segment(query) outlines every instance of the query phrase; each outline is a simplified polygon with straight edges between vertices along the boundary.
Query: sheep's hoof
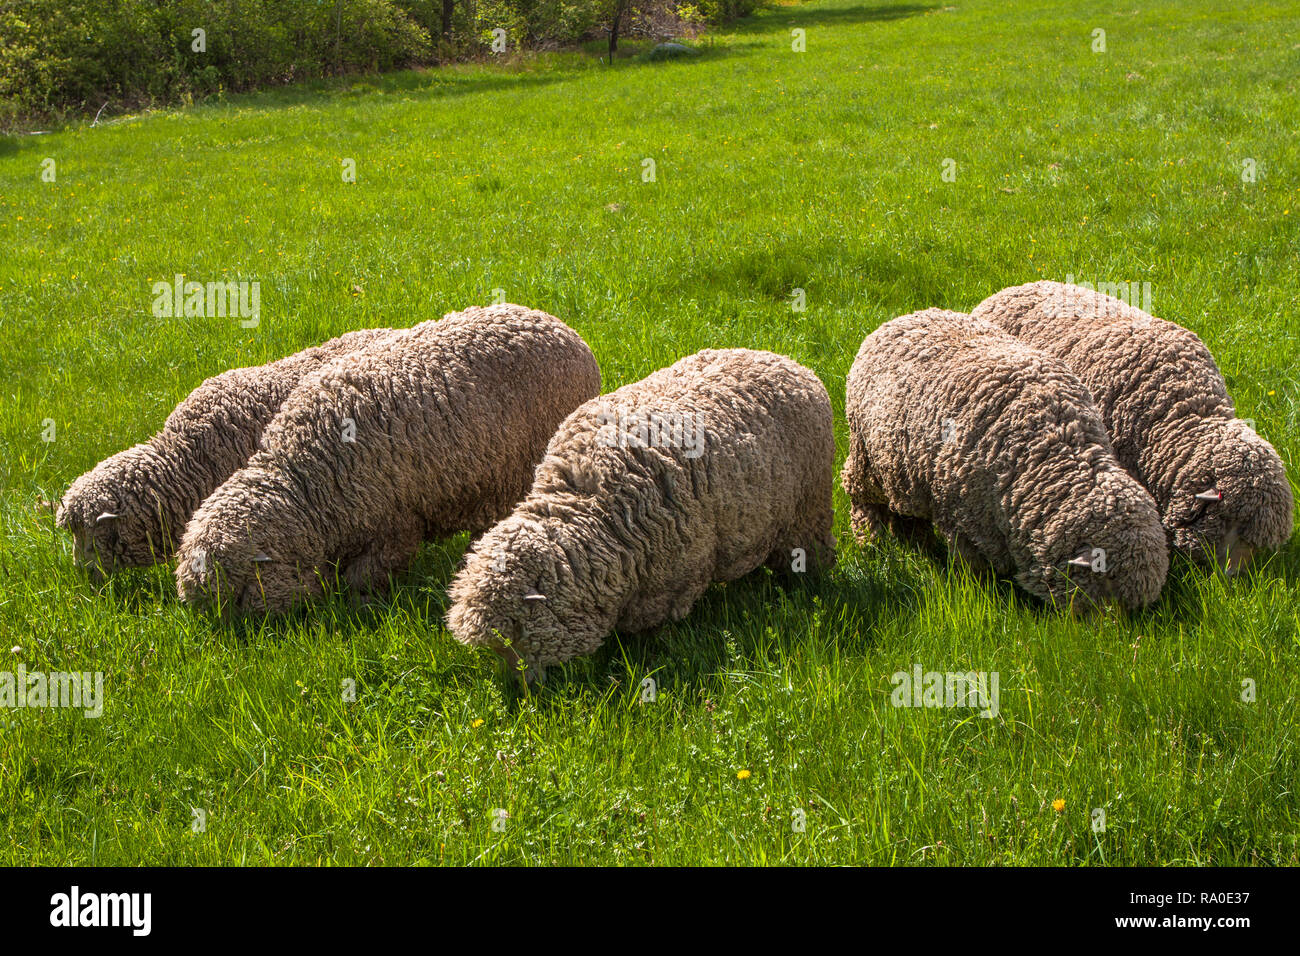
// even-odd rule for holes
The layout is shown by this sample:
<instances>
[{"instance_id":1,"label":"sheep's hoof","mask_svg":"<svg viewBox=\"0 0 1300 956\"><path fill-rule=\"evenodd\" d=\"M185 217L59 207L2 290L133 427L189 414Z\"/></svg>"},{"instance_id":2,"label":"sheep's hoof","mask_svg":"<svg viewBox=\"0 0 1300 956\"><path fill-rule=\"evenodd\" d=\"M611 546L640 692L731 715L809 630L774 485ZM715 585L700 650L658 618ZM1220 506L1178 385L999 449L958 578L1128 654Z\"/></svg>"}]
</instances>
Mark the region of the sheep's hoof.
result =
<instances>
[{"instance_id":1,"label":"sheep's hoof","mask_svg":"<svg viewBox=\"0 0 1300 956\"><path fill-rule=\"evenodd\" d=\"M355 611L360 611L379 603L381 596L373 591L368 589L361 589L354 587L349 590L348 597L348 602L351 609Z\"/></svg>"},{"instance_id":2,"label":"sheep's hoof","mask_svg":"<svg viewBox=\"0 0 1300 956\"><path fill-rule=\"evenodd\" d=\"M1237 542L1226 549L1226 554L1216 561L1222 569L1226 577L1230 578L1238 576L1251 562L1255 548L1242 542Z\"/></svg>"}]
</instances>

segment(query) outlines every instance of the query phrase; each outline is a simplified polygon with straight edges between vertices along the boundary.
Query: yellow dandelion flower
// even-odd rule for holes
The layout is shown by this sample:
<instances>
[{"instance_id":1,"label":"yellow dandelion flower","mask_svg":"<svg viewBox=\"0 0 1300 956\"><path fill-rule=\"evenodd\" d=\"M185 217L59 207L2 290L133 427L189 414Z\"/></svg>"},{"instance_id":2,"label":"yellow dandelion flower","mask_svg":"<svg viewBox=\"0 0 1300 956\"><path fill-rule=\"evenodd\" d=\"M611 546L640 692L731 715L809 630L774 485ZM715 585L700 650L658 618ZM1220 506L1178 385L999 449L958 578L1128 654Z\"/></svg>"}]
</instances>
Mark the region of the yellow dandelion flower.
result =
<instances>
[{"instance_id":1,"label":"yellow dandelion flower","mask_svg":"<svg viewBox=\"0 0 1300 956\"><path fill-rule=\"evenodd\" d=\"M484 724L484 720L480 718L473 721L471 725L472 728L478 728Z\"/></svg>"},{"instance_id":2,"label":"yellow dandelion flower","mask_svg":"<svg viewBox=\"0 0 1300 956\"><path fill-rule=\"evenodd\" d=\"M751 775L751 771L747 769L742 769L737 772L737 778L741 780L748 779Z\"/></svg>"},{"instance_id":3,"label":"yellow dandelion flower","mask_svg":"<svg viewBox=\"0 0 1300 956\"><path fill-rule=\"evenodd\" d=\"M1065 800L1060 798L1053 801L1052 806L1053 810L1059 814L1064 812L1065 806Z\"/></svg>"}]
</instances>

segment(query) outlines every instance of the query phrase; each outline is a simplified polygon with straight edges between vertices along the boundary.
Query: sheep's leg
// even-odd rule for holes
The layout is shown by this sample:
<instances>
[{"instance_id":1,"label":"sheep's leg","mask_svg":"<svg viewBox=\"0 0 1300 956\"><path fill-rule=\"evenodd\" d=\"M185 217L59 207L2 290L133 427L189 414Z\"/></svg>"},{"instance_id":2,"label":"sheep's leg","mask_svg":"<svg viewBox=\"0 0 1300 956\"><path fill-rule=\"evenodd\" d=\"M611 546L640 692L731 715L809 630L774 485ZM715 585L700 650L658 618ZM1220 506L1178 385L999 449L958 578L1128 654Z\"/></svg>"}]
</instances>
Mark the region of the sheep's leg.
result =
<instances>
[{"instance_id":1,"label":"sheep's leg","mask_svg":"<svg viewBox=\"0 0 1300 956\"><path fill-rule=\"evenodd\" d=\"M672 569L662 568L658 574L651 573L620 614L617 627L622 631L633 632L648 630L666 622L684 618L714 580L729 580L740 575L728 573L736 569L721 563L714 544L704 536L696 536L681 542L682 551L672 562Z\"/></svg>"},{"instance_id":2,"label":"sheep's leg","mask_svg":"<svg viewBox=\"0 0 1300 956\"><path fill-rule=\"evenodd\" d=\"M951 554L964 560L974 574L978 576L995 576L996 570L982 549L969 537L958 532L952 534L948 540L948 546Z\"/></svg>"},{"instance_id":3,"label":"sheep's leg","mask_svg":"<svg viewBox=\"0 0 1300 956\"><path fill-rule=\"evenodd\" d=\"M630 632L645 631L671 620L675 621L684 618L707 590L709 582L690 581L638 594L621 615L617 626L620 630Z\"/></svg>"},{"instance_id":4,"label":"sheep's leg","mask_svg":"<svg viewBox=\"0 0 1300 956\"><path fill-rule=\"evenodd\" d=\"M899 539L916 548L931 552L939 552L940 544L935 534L932 523L927 519L902 514L890 511L886 514L890 530Z\"/></svg>"},{"instance_id":5,"label":"sheep's leg","mask_svg":"<svg viewBox=\"0 0 1300 956\"><path fill-rule=\"evenodd\" d=\"M841 483L853 502L878 501L883 500L877 484L871 475L870 465L865 446L856 432L851 429L849 437L849 451L841 475Z\"/></svg>"},{"instance_id":6,"label":"sheep's leg","mask_svg":"<svg viewBox=\"0 0 1300 956\"><path fill-rule=\"evenodd\" d=\"M841 483L850 500L850 524L856 538L861 544L876 539L890 529L888 499L873 475L865 446L856 432L851 430L849 438L849 453L841 475Z\"/></svg>"},{"instance_id":7,"label":"sheep's leg","mask_svg":"<svg viewBox=\"0 0 1300 956\"><path fill-rule=\"evenodd\" d=\"M648 630L663 623L672 617L675 595L669 591L660 591L655 593L638 595L624 611L618 622L618 629L622 631L635 632Z\"/></svg>"},{"instance_id":8,"label":"sheep's leg","mask_svg":"<svg viewBox=\"0 0 1300 956\"><path fill-rule=\"evenodd\" d=\"M843 474L843 484L850 497L850 525L856 539L861 544L877 541L889 534L912 545L929 549L933 548L930 522L926 519L903 515L890 509L886 497L870 475L866 473L866 464L854 458L852 450Z\"/></svg>"},{"instance_id":9,"label":"sheep's leg","mask_svg":"<svg viewBox=\"0 0 1300 956\"><path fill-rule=\"evenodd\" d=\"M687 616L696 604L704 595L712 582L706 581L700 582L692 582L684 585L673 597L669 611L669 618L674 621L681 620Z\"/></svg>"},{"instance_id":10,"label":"sheep's leg","mask_svg":"<svg viewBox=\"0 0 1300 956\"><path fill-rule=\"evenodd\" d=\"M814 573L827 570L834 565L836 559L835 540L832 530L833 517L828 508L814 509L805 522L803 527L784 536L767 558L766 563L773 571L784 574L810 572Z\"/></svg>"},{"instance_id":11,"label":"sheep's leg","mask_svg":"<svg viewBox=\"0 0 1300 956\"><path fill-rule=\"evenodd\" d=\"M937 545L931 522L926 519L894 512L884 505L870 504L854 504L851 510L850 521L859 543L877 541L888 535L892 536L912 547L929 552L935 552Z\"/></svg>"},{"instance_id":12,"label":"sheep's leg","mask_svg":"<svg viewBox=\"0 0 1300 956\"><path fill-rule=\"evenodd\" d=\"M406 568L416 555L423 536L419 528L413 527L390 529L377 535L366 550L349 562L343 574L355 597L384 594L388 591L389 576Z\"/></svg>"},{"instance_id":13,"label":"sheep's leg","mask_svg":"<svg viewBox=\"0 0 1300 956\"><path fill-rule=\"evenodd\" d=\"M850 518L850 525L855 538L860 545L878 540L887 533L887 519L888 509L882 505L861 503L851 499Z\"/></svg>"}]
</instances>

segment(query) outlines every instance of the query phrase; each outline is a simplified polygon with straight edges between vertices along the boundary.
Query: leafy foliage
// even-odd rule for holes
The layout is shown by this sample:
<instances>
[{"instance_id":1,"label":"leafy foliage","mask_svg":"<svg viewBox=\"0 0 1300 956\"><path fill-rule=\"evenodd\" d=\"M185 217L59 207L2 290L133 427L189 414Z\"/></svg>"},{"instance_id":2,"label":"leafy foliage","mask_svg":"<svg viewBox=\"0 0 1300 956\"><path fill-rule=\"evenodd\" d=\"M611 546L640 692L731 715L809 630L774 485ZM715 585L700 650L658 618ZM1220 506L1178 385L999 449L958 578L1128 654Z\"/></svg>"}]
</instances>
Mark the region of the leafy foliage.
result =
<instances>
[{"instance_id":1,"label":"leafy foliage","mask_svg":"<svg viewBox=\"0 0 1300 956\"><path fill-rule=\"evenodd\" d=\"M683 6L684 17L673 0L381 0L0 0L0 124L76 110L94 111L106 103L129 105L190 102L193 98L336 74L383 71L487 54L496 29L505 30L509 48L551 48L607 33L615 9L633 7L622 28L624 33L671 33L672 25L729 19L753 11L757 0L710 0Z\"/></svg>"}]
</instances>

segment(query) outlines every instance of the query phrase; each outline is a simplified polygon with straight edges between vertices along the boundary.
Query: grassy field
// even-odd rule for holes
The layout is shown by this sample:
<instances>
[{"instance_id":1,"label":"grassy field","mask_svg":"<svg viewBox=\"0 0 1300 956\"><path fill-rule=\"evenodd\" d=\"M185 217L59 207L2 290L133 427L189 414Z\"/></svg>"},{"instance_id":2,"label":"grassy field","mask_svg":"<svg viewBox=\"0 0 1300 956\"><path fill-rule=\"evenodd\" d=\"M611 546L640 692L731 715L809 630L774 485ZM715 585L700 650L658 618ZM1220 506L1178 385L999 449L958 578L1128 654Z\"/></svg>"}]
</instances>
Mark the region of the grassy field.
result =
<instances>
[{"instance_id":1,"label":"grassy field","mask_svg":"<svg viewBox=\"0 0 1300 956\"><path fill-rule=\"evenodd\" d=\"M527 698L507 683L489 655L460 647L441 626L446 586L467 540L430 545L387 602L354 611L343 596L285 619L223 626L178 604L169 567L124 573L97 589L72 564L70 540L38 506L99 460L155 431L176 402L209 374L285 354L352 328L410 324L503 294L562 317L590 342L610 390L705 346L744 346L782 351L816 370L832 392L842 458L844 377L862 337L891 316L930 305L967 309L998 288L1038 278L1150 282L1154 311L1197 330L1218 358L1238 405L1298 475L1300 142L1295 136L1300 19L1297 3L1144 2L895 4L828 0L774 9L701 40L702 56L658 65L631 57L611 69L582 53L304 87L0 141L0 522L0 669L103 671L106 705L99 720L61 709L0 711L0 861L10 864L477 863L1300 864L1299 549L1296 543L1230 583L1175 562L1163 600L1140 616L1086 623L1041 610L1020 594L893 545L855 546L837 488L841 560L831 575L784 589L765 572L710 592L686 621L645 636L616 637ZM261 282L261 321L154 318L151 285L175 276ZM999 672L1000 712L890 707L892 673L922 669ZM657 700L640 702L644 677L657 681ZM806 30L806 53L791 50L794 28Z\"/></svg>"}]
</instances>

